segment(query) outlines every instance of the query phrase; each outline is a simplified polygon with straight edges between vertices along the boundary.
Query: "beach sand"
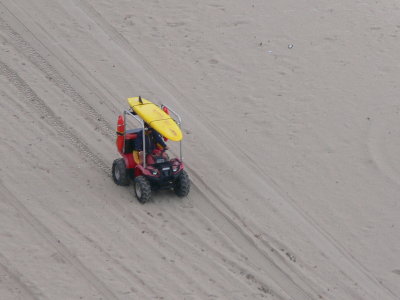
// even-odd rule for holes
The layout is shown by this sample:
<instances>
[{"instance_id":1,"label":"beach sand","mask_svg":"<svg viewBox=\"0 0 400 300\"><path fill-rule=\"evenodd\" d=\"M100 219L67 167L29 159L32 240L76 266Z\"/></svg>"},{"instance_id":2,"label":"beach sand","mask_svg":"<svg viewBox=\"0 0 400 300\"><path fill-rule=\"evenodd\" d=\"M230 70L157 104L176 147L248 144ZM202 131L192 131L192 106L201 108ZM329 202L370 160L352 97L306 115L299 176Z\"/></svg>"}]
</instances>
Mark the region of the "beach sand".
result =
<instances>
[{"instance_id":1,"label":"beach sand","mask_svg":"<svg viewBox=\"0 0 400 300\"><path fill-rule=\"evenodd\" d=\"M380 300L400 298L400 161L398 157L400 150L400 4L394 0L366 1L269 1L207 0L203 1L53 0L0 0L0 299L345 299ZM156 103L169 105L183 116L183 154L192 185L189 196L182 199L169 192L156 192L151 202L142 205L135 200L131 187L116 186L110 177L112 161L119 156L115 146L117 116L128 107L126 98L140 95ZM171 155L178 155L178 146L170 141Z\"/></svg>"}]
</instances>

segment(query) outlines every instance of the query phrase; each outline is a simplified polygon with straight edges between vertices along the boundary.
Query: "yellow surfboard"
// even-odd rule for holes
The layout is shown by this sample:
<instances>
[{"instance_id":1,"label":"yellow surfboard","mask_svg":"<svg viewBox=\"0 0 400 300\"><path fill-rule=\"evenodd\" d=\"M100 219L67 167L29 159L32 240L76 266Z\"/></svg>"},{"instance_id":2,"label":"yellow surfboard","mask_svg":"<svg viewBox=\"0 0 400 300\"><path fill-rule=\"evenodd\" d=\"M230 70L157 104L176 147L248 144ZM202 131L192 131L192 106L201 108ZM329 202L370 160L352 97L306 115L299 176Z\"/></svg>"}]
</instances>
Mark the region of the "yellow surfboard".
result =
<instances>
[{"instance_id":1,"label":"yellow surfboard","mask_svg":"<svg viewBox=\"0 0 400 300\"><path fill-rule=\"evenodd\" d=\"M141 97L141 102L139 101L139 97L134 97L132 98L128 98L128 102L136 114L142 118L147 124L163 136L173 141L179 141L183 139L182 131L174 120L157 105Z\"/></svg>"}]
</instances>

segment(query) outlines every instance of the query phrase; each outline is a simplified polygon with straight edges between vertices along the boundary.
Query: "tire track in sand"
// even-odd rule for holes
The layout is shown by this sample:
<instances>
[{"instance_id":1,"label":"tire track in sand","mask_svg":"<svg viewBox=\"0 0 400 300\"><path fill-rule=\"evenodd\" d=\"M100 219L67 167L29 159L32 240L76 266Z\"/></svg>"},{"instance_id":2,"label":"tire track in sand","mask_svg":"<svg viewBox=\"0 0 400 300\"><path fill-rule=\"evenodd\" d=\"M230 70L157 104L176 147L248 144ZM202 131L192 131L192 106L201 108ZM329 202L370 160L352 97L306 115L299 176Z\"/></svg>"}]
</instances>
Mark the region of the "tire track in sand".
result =
<instances>
[{"instance_id":1,"label":"tire track in sand","mask_svg":"<svg viewBox=\"0 0 400 300\"><path fill-rule=\"evenodd\" d=\"M56 212L53 213L72 230L76 236L80 236L84 241L90 245L105 257L107 260L112 262L114 266L118 266L123 272L141 284L145 291L134 291L138 293L138 292L145 293L145 295L158 295L154 288L143 279L137 274L127 267L117 258L111 255L107 250L103 248L101 244L96 241L80 231L79 228L67 220L64 220L60 214ZM124 281L132 283L128 278L124 277ZM144 294L139 297L144 298Z\"/></svg>"},{"instance_id":2,"label":"tire track in sand","mask_svg":"<svg viewBox=\"0 0 400 300\"><path fill-rule=\"evenodd\" d=\"M208 215L204 215L204 212L198 208L195 209L199 210L197 217L204 220L202 222L204 227L212 226L219 233L214 233L222 244L227 248L225 249L219 249L215 247L203 240L195 228L187 226L186 222L178 218L173 207L167 207L162 211L168 214L170 219L180 228L185 231L185 239L182 239L182 243L186 243L190 247L195 247L195 245L212 257L215 262L220 261L227 270L241 277L240 285L247 283L248 288L256 288L259 292L254 294L264 296L267 294L275 299L283 300L288 298L283 296L283 293L279 293L270 286L270 283L253 270L258 266L249 266L247 262L245 262L247 258L247 254L241 247L239 252L235 243L232 243L232 239L220 228L222 222L215 222L211 220L212 216ZM195 183L194 185L196 193L198 192L199 188ZM240 256L243 260L234 259L235 256ZM191 193L188 196L188 201L191 201ZM230 255L224 253L228 251Z\"/></svg>"},{"instance_id":3,"label":"tire track in sand","mask_svg":"<svg viewBox=\"0 0 400 300\"><path fill-rule=\"evenodd\" d=\"M62 136L68 139L73 146L86 157L90 159L97 167L109 174L110 167L106 165L102 159L91 151L87 145L78 138L78 134L73 131L73 129L68 129L67 125L60 119L32 89L16 72L3 62L0 60L0 75L5 76L10 83L16 87L19 92L21 97L26 100L26 102L33 106L43 119Z\"/></svg>"},{"instance_id":4,"label":"tire track in sand","mask_svg":"<svg viewBox=\"0 0 400 300\"><path fill-rule=\"evenodd\" d=\"M32 283L27 280L22 274L15 269L9 261L4 255L0 253L0 272L8 274L9 280L2 279L0 283L7 285L8 288L10 288L12 283L15 283L15 285L19 286L21 293L19 296L24 298L20 298L22 299L47 300L49 299L44 296L42 292Z\"/></svg>"},{"instance_id":5,"label":"tire track in sand","mask_svg":"<svg viewBox=\"0 0 400 300\"><path fill-rule=\"evenodd\" d=\"M57 58L55 54L38 39L32 31L24 25L25 24L3 4L0 1L0 7L3 7L2 11L9 13L6 15L3 14L0 18L0 28L9 38L9 42L33 64L41 71L45 74L46 78L56 85L60 90L76 103L77 103L80 108L88 117L87 121L92 122L97 121L95 125L103 135L110 137L114 137L115 130L112 127L103 117L103 116L92 107L51 64L16 31L5 19L7 15L11 17L23 27L25 31L31 34L33 38L39 42L42 47L52 55L52 57ZM61 64L72 73L75 73L62 63Z\"/></svg>"},{"instance_id":6,"label":"tire track in sand","mask_svg":"<svg viewBox=\"0 0 400 300\"><path fill-rule=\"evenodd\" d=\"M0 75L5 76L11 84L15 86L23 98L25 98L28 104L34 107L49 125L56 130L59 134L68 139L73 146L77 148L80 153L85 157L89 158L96 166L108 174L110 168L81 141L71 129L67 129L65 125L44 102L16 72L10 68L0 60ZM9 204L20 212L33 228L42 235L51 246L82 274L83 277L91 283L94 288L95 288L108 299L117 299L113 292L107 288L105 284L98 278L76 257L65 246L60 243L50 230L39 221L25 206L4 187L1 182L0 187L7 196L6 199L12 198L14 200L8 200Z\"/></svg>"},{"instance_id":7,"label":"tire track in sand","mask_svg":"<svg viewBox=\"0 0 400 300\"><path fill-rule=\"evenodd\" d=\"M45 226L23 205L21 201L10 192L4 185L0 180L0 186L1 194L5 196L5 200L10 206L14 207L33 228L45 239L50 246L51 246L82 275L91 285L107 299L119 299L106 286L99 278L88 269L84 265L76 256L69 251L67 247L63 245L51 231Z\"/></svg>"}]
</instances>

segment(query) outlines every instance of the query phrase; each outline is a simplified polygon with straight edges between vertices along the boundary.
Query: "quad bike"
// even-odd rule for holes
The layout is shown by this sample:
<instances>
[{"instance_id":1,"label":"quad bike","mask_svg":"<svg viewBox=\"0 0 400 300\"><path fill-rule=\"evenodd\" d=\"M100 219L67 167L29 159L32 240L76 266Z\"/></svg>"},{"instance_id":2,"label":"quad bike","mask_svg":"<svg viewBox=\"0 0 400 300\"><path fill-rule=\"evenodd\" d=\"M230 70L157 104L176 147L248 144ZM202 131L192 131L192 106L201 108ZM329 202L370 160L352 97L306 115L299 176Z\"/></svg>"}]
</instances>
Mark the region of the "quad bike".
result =
<instances>
[{"instance_id":1,"label":"quad bike","mask_svg":"<svg viewBox=\"0 0 400 300\"><path fill-rule=\"evenodd\" d=\"M179 150L180 154L179 158L174 158L170 159L166 151L157 149L152 152L145 155L146 149L145 134L148 129L146 122L133 110L126 110L118 117L116 147L122 158L115 159L112 166L112 176L114 181L117 185L126 186L133 182L135 194L139 202L143 204L149 201L152 195L152 191L162 189L173 190L177 196L182 197L187 196L190 190L190 180L188 175L184 169L184 164L182 160L182 141L180 141ZM181 128L181 119L179 115L166 106L162 105L161 109L168 114L172 113L179 121L177 122L173 119ZM127 122L127 118L133 119L140 124L140 128L130 129L126 129ZM138 142L137 135L142 135L140 148L141 152L135 151Z\"/></svg>"}]
</instances>

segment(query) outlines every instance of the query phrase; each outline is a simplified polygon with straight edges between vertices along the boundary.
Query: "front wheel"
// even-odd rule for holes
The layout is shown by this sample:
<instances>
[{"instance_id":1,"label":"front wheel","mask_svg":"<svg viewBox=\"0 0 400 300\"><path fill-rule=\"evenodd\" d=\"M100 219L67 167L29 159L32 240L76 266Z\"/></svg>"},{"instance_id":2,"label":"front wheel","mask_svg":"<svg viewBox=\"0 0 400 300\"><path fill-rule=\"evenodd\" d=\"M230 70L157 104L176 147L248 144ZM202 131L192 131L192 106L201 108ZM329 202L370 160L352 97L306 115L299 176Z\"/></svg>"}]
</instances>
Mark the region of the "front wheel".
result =
<instances>
[{"instance_id":1,"label":"front wheel","mask_svg":"<svg viewBox=\"0 0 400 300\"><path fill-rule=\"evenodd\" d=\"M134 182L135 194L139 202L143 204L149 201L151 197L151 186L148 180L143 176L139 176L134 179Z\"/></svg>"},{"instance_id":2,"label":"front wheel","mask_svg":"<svg viewBox=\"0 0 400 300\"><path fill-rule=\"evenodd\" d=\"M112 175L114 182L118 185L125 186L129 185L129 179L127 175L127 172L124 159L123 158L119 158L119 159L114 160L112 167Z\"/></svg>"},{"instance_id":3,"label":"front wheel","mask_svg":"<svg viewBox=\"0 0 400 300\"><path fill-rule=\"evenodd\" d=\"M190 190L190 180L188 175L183 169L181 173L179 176L176 181L174 188L175 194L179 197L184 197L188 195Z\"/></svg>"}]
</instances>

